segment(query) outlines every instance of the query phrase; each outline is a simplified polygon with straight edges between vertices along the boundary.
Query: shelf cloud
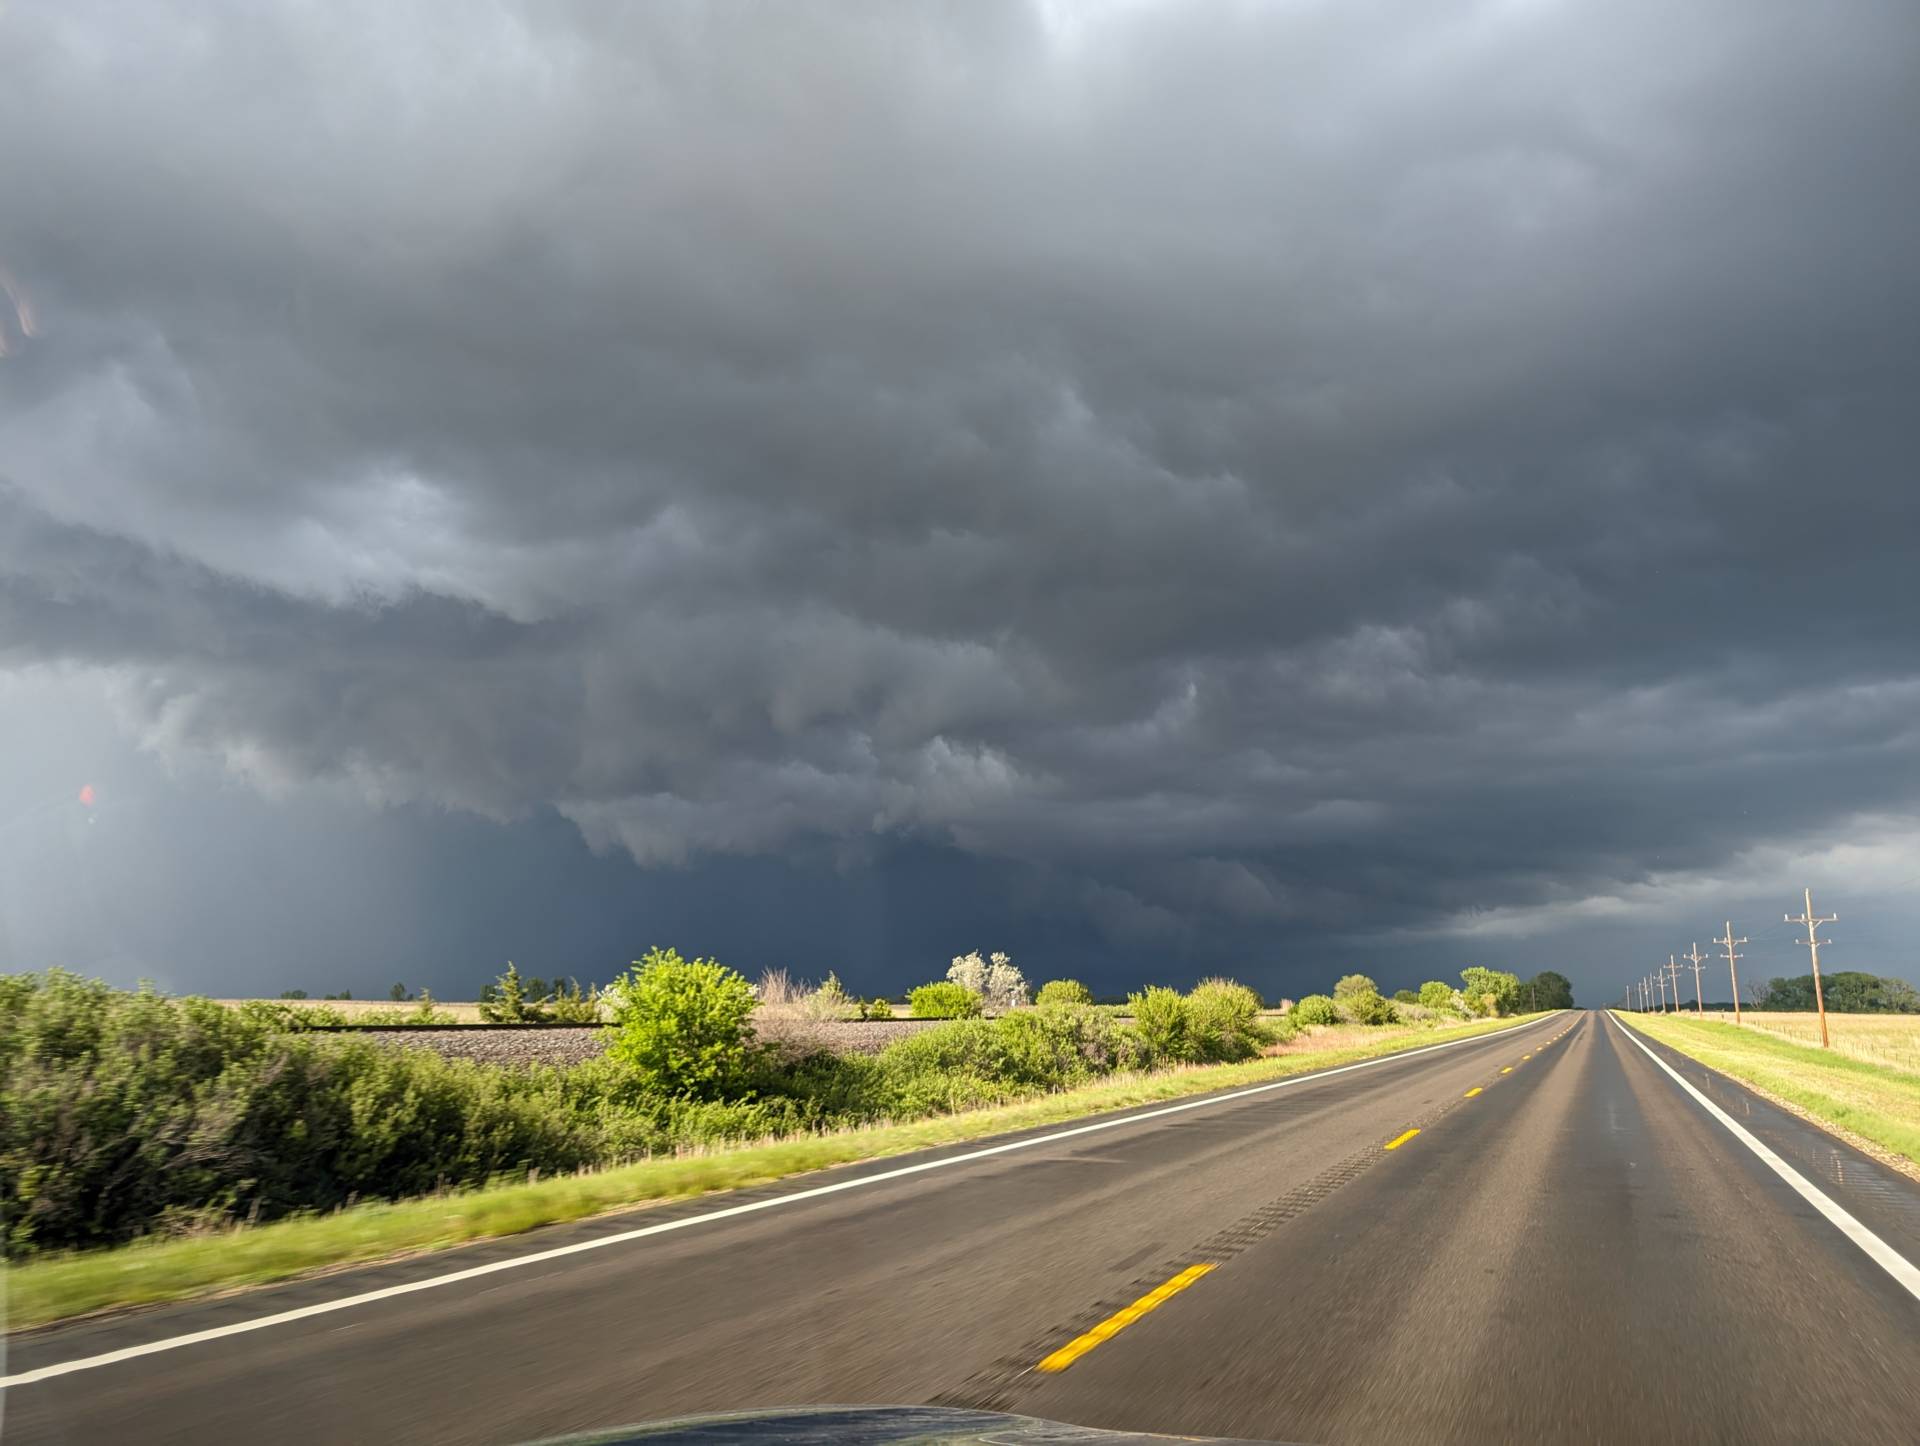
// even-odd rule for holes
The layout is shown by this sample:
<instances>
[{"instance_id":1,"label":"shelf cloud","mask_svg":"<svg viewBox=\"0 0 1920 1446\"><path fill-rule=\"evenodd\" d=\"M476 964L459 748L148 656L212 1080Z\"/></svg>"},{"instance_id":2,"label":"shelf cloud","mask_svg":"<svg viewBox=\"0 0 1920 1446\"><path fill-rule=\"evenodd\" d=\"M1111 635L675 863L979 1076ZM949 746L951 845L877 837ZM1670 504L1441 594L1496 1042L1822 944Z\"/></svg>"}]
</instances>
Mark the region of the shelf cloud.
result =
<instances>
[{"instance_id":1,"label":"shelf cloud","mask_svg":"<svg viewBox=\"0 0 1920 1446\"><path fill-rule=\"evenodd\" d=\"M879 985L938 970L950 917L900 899L965 901L973 942L1022 942L1111 986L1231 968L1280 993L1367 958L1516 963L1541 937L1573 938L1576 983L1614 989L1610 932L1800 888L1772 870L1870 846L1891 910L1920 825L1915 386L1920 385L1920 21L1909 6L1213 4L701 5L66 4L0 15L0 648L15 812L31 808L79 710L102 717L156 779L198 770L266 836L341 840L346 816L453 818L464 848L582 851L645 878L728 940L742 878L817 867L846 922L814 948ZM126 957L19 893L0 902L14 951ZM171 815L182 897L217 898L189 797ZM260 939L206 942L213 976L281 983ZM285 899L335 888L316 855L273 885ZM0 853L51 847L33 827L0 827ZM428 929L410 947L459 985ZM859 923L899 887L885 930Z\"/></svg>"}]
</instances>

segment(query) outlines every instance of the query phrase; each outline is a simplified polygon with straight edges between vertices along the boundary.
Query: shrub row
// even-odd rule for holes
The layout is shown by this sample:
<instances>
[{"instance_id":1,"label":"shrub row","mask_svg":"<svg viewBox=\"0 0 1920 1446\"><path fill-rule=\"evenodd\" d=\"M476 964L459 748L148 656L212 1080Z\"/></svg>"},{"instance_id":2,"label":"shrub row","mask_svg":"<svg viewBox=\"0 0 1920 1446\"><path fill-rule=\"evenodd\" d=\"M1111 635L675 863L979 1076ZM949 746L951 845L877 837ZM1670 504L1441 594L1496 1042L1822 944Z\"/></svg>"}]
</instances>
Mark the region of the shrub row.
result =
<instances>
[{"instance_id":1,"label":"shrub row","mask_svg":"<svg viewBox=\"0 0 1920 1446\"><path fill-rule=\"evenodd\" d=\"M573 1067L498 1068L338 1035L304 1034L280 1006L232 1010L205 1000L118 989L61 971L0 977L0 1241L9 1257L334 1208L362 1198L395 1199L535 1172L553 1173L694 1147L967 1109L1072 1086L1114 1071L1248 1057L1267 1039L1250 989L1210 980L1188 995L1152 989L1134 998L1134 1022L1070 997L992 1019L958 1018L892 1043L875 1057L822 1054L785 1064L751 1038L752 992L739 975L714 963L656 950L610 993L622 1013L605 1057Z\"/></svg>"}]
</instances>

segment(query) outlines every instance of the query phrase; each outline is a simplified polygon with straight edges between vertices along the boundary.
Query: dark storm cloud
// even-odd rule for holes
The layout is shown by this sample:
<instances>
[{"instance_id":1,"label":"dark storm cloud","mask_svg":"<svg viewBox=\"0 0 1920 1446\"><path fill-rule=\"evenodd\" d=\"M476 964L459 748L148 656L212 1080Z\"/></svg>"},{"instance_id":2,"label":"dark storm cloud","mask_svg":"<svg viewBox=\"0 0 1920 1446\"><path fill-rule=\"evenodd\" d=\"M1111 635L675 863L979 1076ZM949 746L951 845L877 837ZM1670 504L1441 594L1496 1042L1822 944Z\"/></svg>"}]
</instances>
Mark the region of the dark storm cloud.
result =
<instances>
[{"instance_id":1,"label":"dark storm cloud","mask_svg":"<svg viewBox=\"0 0 1920 1446\"><path fill-rule=\"evenodd\" d=\"M856 870L910 843L994 862L1010 909L1070 920L1117 947L1229 952L1289 927L1346 937L1474 927L1471 914L1623 897L1654 879L1745 878L1756 846L1818 850L1856 815L1914 816L1914 498L1920 26L1909 7L1204 5L301 7L219 6L16 5L0 22L0 254L39 312L0 366L0 661L99 669L150 746L210 753L264 783L325 779L510 820L557 808L592 843L655 865L830 845Z\"/></svg>"}]
</instances>

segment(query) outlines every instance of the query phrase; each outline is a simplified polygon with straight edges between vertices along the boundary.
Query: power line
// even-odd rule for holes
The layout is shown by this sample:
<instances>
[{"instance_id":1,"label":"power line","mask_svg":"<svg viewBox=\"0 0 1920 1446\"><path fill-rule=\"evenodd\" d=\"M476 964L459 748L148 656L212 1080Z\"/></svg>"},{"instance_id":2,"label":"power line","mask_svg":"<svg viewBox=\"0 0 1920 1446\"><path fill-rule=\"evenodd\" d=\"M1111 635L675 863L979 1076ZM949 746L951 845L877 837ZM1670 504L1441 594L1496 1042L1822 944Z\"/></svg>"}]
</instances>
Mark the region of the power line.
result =
<instances>
[{"instance_id":1,"label":"power line","mask_svg":"<svg viewBox=\"0 0 1920 1446\"><path fill-rule=\"evenodd\" d=\"M1811 956L1813 981L1820 1021L1822 1048L1830 1048L1826 1015L1819 964L1819 947L1824 941L1817 938L1817 928L1821 925L1837 921L1838 916L1815 916L1811 902L1810 887L1804 891L1805 909L1802 917L1782 916L1786 924L1806 925L1808 931L1807 940Z\"/></svg>"},{"instance_id":2,"label":"power line","mask_svg":"<svg viewBox=\"0 0 1920 1446\"><path fill-rule=\"evenodd\" d=\"M1736 1026L1740 1023L1740 997L1736 965L1737 959L1744 956L1735 952L1735 945L1750 942L1744 937L1736 940L1731 933L1730 919L1726 924L1726 932L1722 939L1716 941L1724 947L1724 956L1729 966Z\"/></svg>"},{"instance_id":3,"label":"power line","mask_svg":"<svg viewBox=\"0 0 1920 1446\"><path fill-rule=\"evenodd\" d=\"M1704 962L1711 955L1702 955L1698 949L1697 941L1693 941L1689 955L1682 956L1691 963L1696 981L1696 1017L1704 1014L1703 995L1701 980L1701 970Z\"/></svg>"}]
</instances>

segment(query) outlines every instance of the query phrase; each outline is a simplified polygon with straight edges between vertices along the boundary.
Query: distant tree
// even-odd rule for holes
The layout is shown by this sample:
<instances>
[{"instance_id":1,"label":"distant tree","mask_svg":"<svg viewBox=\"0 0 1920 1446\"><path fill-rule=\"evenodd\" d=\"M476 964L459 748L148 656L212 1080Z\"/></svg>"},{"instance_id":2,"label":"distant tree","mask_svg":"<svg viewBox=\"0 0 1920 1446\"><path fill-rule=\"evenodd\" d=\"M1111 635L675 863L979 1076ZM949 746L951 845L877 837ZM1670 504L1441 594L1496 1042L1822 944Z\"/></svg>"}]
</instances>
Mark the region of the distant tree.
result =
<instances>
[{"instance_id":1,"label":"distant tree","mask_svg":"<svg viewBox=\"0 0 1920 1446\"><path fill-rule=\"evenodd\" d=\"M1403 988L1396 991L1392 997L1396 1002L1408 1004L1416 1004L1420 1002L1418 993L1410 988Z\"/></svg>"},{"instance_id":2,"label":"distant tree","mask_svg":"<svg viewBox=\"0 0 1920 1446\"><path fill-rule=\"evenodd\" d=\"M1920 995L1903 980L1877 976L1858 971L1839 971L1821 976L1826 1008L1835 1013L1920 1013ZM1811 974L1802 976L1772 979L1765 985L1763 999L1754 1008L1777 1012L1812 1012L1817 1006Z\"/></svg>"},{"instance_id":3,"label":"distant tree","mask_svg":"<svg viewBox=\"0 0 1920 1446\"><path fill-rule=\"evenodd\" d=\"M389 998L395 1002L406 1002L412 997L404 983L395 983L389 989Z\"/></svg>"},{"instance_id":4,"label":"distant tree","mask_svg":"<svg viewBox=\"0 0 1920 1446\"><path fill-rule=\"evenodd\" d=\"M323 996L325 1000L335 1001L340 1000L351 1000L353 996L351 990L349 989L334 993L330 993Z\"/></svg>"},{"instance_id":5,"label":"distant tree","mask_svg":"<svg viewBox=\"0 0 1920 1446\"><path fill-rule=\"evenodd\" d=\"M509 961L507 968L492 987L491 997L483 997L479 1010L483 1021L498 1023L533 1023L547 1020L550 1013L541 1005L545 995L533 995L519 976L515 963Z\"/></svg>"},{"instance_id":6,"label":"distant tree","mask_svg":"<svg viewBox=\"0 0 1920 1446\"><path fill-rule=\"evenodd\" d=\"M1352 996L1362 994L1372 994L1377 995L1379 991L1374 981L1364 974L1354 973L1343 977L1334 985L1333 998L1337 1001L1343 1002Z\"/></svg>"},{"instance_id":7,"label":"distant tree","mask_svg":"<svg viewBox=\"0 0 1920 1446\"><path fill-rule=\"evenodd\" d=\"M278 997L284 1000L304 1000L309 998L308 992L303 989L293 989L282 991Z\"/></svg>"},{"instance_id":8,"label":"distant tree","mask_svg":"<svg viewBox=\"0 0 1920 1446\"><path fill-rule=\"evenodd\" d=\"M1575 1007L1571 983L1566 977L1551 969L1539 973L1518 988L1518 1000L1529 1010L1570 1009Z\"/></svg>"},{"instance_id":9,"label":"distant tree","mask_svg":"<svg viewBox=\"0 0 1920 1446\"><path fill-rule=\"evenodd\" d=\"M1441 981L1428 981L1421 986L1418 996L1418 1002L1425 1008L1436 1011L1448 1011L1455 1007L1455 991L1453 987Z\"/></svg>"}]
</instances>

